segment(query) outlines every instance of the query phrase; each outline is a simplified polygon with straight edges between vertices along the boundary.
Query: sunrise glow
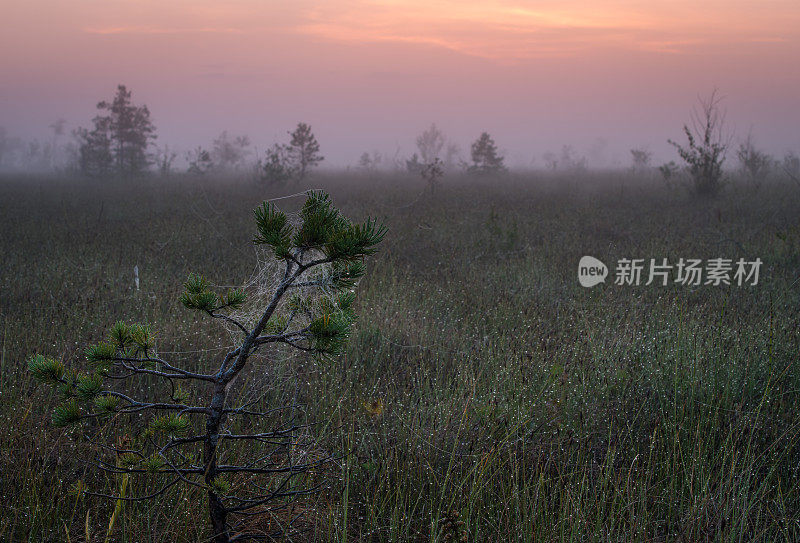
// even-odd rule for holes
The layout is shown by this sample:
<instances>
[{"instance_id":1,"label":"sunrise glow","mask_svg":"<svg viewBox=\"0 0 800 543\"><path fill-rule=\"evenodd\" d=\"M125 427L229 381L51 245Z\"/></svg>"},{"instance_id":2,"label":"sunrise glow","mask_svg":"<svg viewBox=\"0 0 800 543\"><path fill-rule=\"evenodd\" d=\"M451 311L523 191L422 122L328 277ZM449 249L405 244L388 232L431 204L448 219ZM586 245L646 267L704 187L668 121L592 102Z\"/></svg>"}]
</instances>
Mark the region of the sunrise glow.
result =
<instances>
[{"instance_id":1,"label":"sunrise glow","mask_svg":"<svg viewBox=\"0 0 800 543\"><path fill-rule=\"evenodd\" d=\"M107 96L117 83L125 83L150 106L163 138L190 147L225 129L248 134L265 145L301 119L317 127L335 163L345 165L370 145L387 152L410 147L412 135L434 120L455 138L467 141L483 128L495 130L498 141L520 161L567 142L586 147L599 138L622 149L638 141L665 152L665 138L674 135L696 96L717 86L727 97L727 107L738 131L753 128L760 140L777 151L800 144L799 72L795 67L800 56L800 9L795 1L657 1L653 2L523 1L482 2L374 0L315 2L231 1L164 2L37 1L4 5L0 88L2 125L28 137L43 132L52 120L63 116L72 127L86 123L95 102Z\"/></svg>"}]
</instances>

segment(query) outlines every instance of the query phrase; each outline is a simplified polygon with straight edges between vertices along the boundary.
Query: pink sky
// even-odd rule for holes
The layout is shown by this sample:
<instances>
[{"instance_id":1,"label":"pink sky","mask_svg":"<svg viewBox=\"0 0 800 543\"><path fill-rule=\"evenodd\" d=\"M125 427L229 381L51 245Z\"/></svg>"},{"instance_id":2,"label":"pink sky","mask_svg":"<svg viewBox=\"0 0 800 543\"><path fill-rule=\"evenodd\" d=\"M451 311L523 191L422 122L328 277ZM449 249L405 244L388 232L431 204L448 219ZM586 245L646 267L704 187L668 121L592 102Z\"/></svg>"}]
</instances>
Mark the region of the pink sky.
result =
<instances>
[{"instance_id":1,"label":"pink sky","mask_svg":"<svg viewBox=\"0 0 800 543\"><path fill-rule=\"evenodd\" d=\"M110 97L119 82L133 90L134 103L147 103L159 131L159 143L185 148L208 144L221 130L248 134L262 150L302 120L311 123L332 166L353 163L363 151L376 149L387 155L411 155L414 137L433 121L465 150L482 129L490 132L513 164L542 164L541 155L568 142L585 155L600 137L609 143L601 158L628 164L627 148L646 145L662 159L673 158L665 139L678 137L698 94L708 94L715 85L726 97L729 125L741 137L751 128L759 144L777 154L800 149L800 8L797 0L724 1L652 0L647 2L583 0L495 2L358 0L317 3L305 1L32 0L5 4L0 11L0 123L14 135L44 137L51 122L63 116L71 127L89 124L97 101Z\"/></svg>"}]
</instances>

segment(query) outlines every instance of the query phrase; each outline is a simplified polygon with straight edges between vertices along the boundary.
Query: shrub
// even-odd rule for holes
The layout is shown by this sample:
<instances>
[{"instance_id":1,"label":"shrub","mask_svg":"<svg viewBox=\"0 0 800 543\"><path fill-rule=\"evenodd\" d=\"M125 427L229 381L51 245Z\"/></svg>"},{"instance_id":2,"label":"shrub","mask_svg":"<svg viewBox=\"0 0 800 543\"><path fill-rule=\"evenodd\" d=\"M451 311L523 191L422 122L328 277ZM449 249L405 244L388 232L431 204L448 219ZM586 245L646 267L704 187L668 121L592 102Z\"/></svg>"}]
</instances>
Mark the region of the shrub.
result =
<instances>
[{"instance_id":1,"label":"shrub","mask_svg":"<svg viewBox=\"0 0 800 543\"><path fill-rule=\"evenodd\" d=\"M701 196L714 196L720 191L723 181L723 174L722 166L725 160L729 142L723 131L725 114L721 107L722 99L715 89L708 98L699 100L699 107L692 111L691 128L685 124L683 129L688 141L687 145L683 146L671 140L667 141L677 149L679 156L686 162L693 184L694 193Z\"/></svg>"}]
</instances>

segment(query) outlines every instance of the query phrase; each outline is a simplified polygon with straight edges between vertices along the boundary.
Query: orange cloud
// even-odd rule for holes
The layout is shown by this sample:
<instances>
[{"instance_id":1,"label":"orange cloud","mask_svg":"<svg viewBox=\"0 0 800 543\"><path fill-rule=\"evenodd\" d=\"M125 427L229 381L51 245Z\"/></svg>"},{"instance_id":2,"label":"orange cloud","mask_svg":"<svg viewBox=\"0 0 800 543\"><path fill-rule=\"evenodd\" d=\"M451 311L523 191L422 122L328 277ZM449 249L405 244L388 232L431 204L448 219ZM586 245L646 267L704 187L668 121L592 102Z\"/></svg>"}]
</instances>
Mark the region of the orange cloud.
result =
<instances>
[{"instance_id":1,"label":"orange cloud","mask_svg":"<svg viewBox=\"0 0 800 543\"><path fill-rule=\"evenodd\" d=\"M304 10L295 28L297 32L324 40L356 43L383 42L413 43L443 48L472 56L507 61L556 56L570 56L585 51L607 48L620 48L634 51L678 53L709 41L765 42L780 43L788 40L779 34L793 31L789 20L780 29L774 26L774 13L768 25L750 12L746 3L734 0L714 9L713 1L699 10L707 12L700 18L697 6L688 0L654 3L644 8L633 8L629 2L620 1L603 3L575 0L526 2L508 1L474 3L436 0L352 0ZM708 25L709 19L719 24Z\"/></svg>"}]
</instances>

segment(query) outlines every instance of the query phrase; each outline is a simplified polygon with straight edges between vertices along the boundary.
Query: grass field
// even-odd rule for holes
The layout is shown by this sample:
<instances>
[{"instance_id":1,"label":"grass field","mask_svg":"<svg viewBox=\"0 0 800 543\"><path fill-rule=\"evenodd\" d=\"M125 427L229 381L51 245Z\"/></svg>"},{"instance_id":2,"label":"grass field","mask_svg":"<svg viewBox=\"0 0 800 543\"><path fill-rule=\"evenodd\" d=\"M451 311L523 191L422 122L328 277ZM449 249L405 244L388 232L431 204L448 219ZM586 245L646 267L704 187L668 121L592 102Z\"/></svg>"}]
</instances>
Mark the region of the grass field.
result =
<instances>
[{"instance_id":1,"label":"grass field","mask_svg":"<svg viewBox=\"0 0 800 543\"><path fill-rule=\"evenodd\" d=\"M683 541L799 541L800 532L800 189L776 182L757 191L733 184L710 202L623 172L575 177L529 175L500 180L448 178L433 196L414 180L386 174L349 180L345 175L318 175L311 185L327 189L346 215L359 220L369 215L384 219L390 230L358 291L358 322L345 355L323 363L300 357L287 361L266 357L255 363L241 388L262 376L297 387L319 447L344 455L322 475L331 487L296 506L309 530L294 541L444 541L443 519L457 510L469 541ZM84 347L99 340L116 320L151 322L161 353L171 353L188 368L210 368L228 335L184 309L177 300L188 272L200 272L219 285L244 284L255 272L252 210L263 200L309 187L269 190L244 181L178 179L104 183L28 177L0 179L0 541L104 541L114 502L68 494L77 479L98 491L114 492L120 481L85 468L86 447L79 434L53 428L48 421L57 398L27 375L25 360L34 352L54 356L81 368ZM606 284L587 290L577 284L577 262L590 254L612 266L620 258L761 258L764 263L757 286L616 286L611 276ZM177 486L158 500L124 505L110 540L135 542L202 541L208 537L204 495L198 488ZM281 402L287 392L278 387L263 402ZM303 198L279 200L280 207L296 210ZM131 493L146 489L147 482L131 479ZM138 266L142 288L134 288L133 267Z\"/></svg>"}]
</instances>

